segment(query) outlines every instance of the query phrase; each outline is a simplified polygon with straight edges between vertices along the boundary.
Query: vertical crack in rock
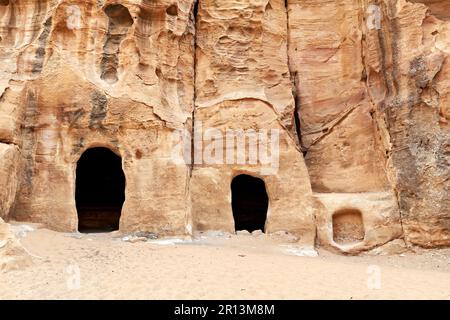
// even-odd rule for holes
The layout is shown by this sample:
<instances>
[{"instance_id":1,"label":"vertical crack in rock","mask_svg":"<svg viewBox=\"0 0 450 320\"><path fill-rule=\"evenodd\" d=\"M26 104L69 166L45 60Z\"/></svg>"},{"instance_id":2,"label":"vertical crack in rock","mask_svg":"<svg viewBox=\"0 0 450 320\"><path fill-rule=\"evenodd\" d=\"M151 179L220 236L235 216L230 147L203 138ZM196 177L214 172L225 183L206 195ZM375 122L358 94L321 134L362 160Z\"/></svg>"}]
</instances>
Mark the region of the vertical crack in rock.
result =
<instances>
[{"instance_id":1,"label":"vertical crack in rock","mask_svg":"<svg viewBox=\"0 0 450 320\"><path fill-rule=\"evenodd\" d=\"M101 63L101 79L102 79L109 83L114 83L118 81L117 70L119 66L119 57L120 45L127 35L129 28L133 25L133 20L127 8L119 4L112 4L107 6L104 10L109 20L106 43L105 41L103 52L103 57Z\"/></svg>"},{"instance_id":2,"label":"vertical crack in rock","mask_svg":"<svg viewBox=\"0 0 450 320\"><path fill-rule=\"evenodd\" d=\"M386 91L386 96L390 96L392 92L396 92L396 86L393 79L389 76L386 59L387 50L386 49L386 41L382 27L381 29L376 30L378 46L380 51L378 56L380 60L380 70L383 74L382 80ZM388 123L383 115L385 100L378 103L374 100L371 94L367 94L374 109L370 114L374 121L381 141L385 140L381 135L386 135L387 141L391 142L392 138L388 128L389 124ZM368 76L368 64L364 50L366 48L367 30L364 26L366 22L365 17L361 21L360 29L362 34L361 41L361 53L363 68L363 73L361 80L368 93L371 91ZM394 194L399 210L400 225L402 232L402 238L405 238L405 231L403 225L403 220L399 193L395 181L391 178L391 174L387 174L388 180ZM383 143L382 144L385 150L386 166L385 165L386 171L393 170L395 169L389 166L389 160L392 155L392 147ZM365 14L367 10L366 6L362 6ZM397 26L392 28L396 30Z\"/></svg>"},{"instance_id":3,"label":"vertical crack in rock","mask_svg":"<svg viewBox=\"0 0 450 320\"><path fill-rule=\"evenodd\" d=\"M192 175L194 166L195 154L195 140L194 142L195 134L195 116L197 96L197 91L196 93L197 85L197 38L198 34L197 31L197 27L199 7L200 0L194 0L192 11L192 19L194 26L194 45L193 43L194 49L194 75L193 73L194 81L194 101L192 114L191 145L191 177Z\"/></svg>"},{"instance_id":4,"label":"vertical crack in rock","mask_svg":"<svg viewBox=\"0 0 450 320\"><path fill-rule=\"evenodd\" d=\"M300 98L297 92L297 83L298 79L297 72L293 70L291 63L290 54L290 24L289 5L288 0L285 0L286 20L287 43L286 41L287 49L287 59L290 76L292 92L294 100L295 106L294 113L293 117L294 117L296 136L297 142L304 156L306 156L307 150L303 145L302 140L301 127L301 123L299 115L300 109ZM271 3L269 1L268 5Z\"/></svg>"},{"instance_id":5,"label":"vertical crack in rock","mask_svg":"<svg viewBox=\"0 0 450 320\"><path fill-rule=\"evenodd\" d=\"M396 18L392 19L389 19L389 30L392 37L391 43L392 61L392 74L388 75L388 70L385 59L386 55L385 45L387 42L381 29L378 33L380 41L380 46L383 51L382 59L384 76L386 77L387 91L387 97L395 99L387 106L383 105L383 113L387 115L386 124L394 149L396 144L395 141L396 139L392 133L397 129L391 127L392 120L396 118L395 112L392 112L392 106L395 110L400 103L397 98L394 98L399 90L398 76L400 78L399 61L399 46L400 40L399 38L400 28L398 20ZM398 179L394 186L394 190L399 208L400 222L403 233L405 237L405 241L408 245L408 240L406 236L404 225L404 206L402 192L399 188ZM391 11L391 16L396 17L397 11L395 4L391 3L387 9L387 10ZM401 170L398 169L395 163L395 154L391 149L390 157L393 157L392 161L396 171L401 175Z\"/></svg>"}]
</instances>

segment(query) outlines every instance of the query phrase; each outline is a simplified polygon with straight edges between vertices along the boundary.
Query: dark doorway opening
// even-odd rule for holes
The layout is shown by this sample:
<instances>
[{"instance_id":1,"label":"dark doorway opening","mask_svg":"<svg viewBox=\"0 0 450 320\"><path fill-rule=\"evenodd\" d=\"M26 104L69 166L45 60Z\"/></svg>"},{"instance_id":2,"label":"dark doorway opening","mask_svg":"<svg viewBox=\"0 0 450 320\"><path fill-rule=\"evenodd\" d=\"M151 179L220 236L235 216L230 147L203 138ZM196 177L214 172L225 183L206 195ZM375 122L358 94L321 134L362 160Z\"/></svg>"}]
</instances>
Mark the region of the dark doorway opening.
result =
<instances>
[{"instance_id":1,"label":"dark doorway opening","mask_svg":"<svg viewBox=\"0 0 450 320\"><path fill-rule=\"evenodd\" d=\"M79 221L78 230L83 233L102 232L110 232L119 229L119 225L122 207L125 199L125 177L122 168L122 158L106 148L93 148L84 152L77 164L76 175L76 203Z\"/></svg>"},{"instance_id":2,"label":"dark doorway opening","mask_svg":"<svg viewBox=\"0 0 450 320\"><path fill-rule=\"evenodd\" d=\"M232 192L232 207L236 231L246 230L250 232L257 230L265 231L265 227L269 201L264 180L247 175L239 175L233 179L231 186Z\"/></svg>"}]
</instances>

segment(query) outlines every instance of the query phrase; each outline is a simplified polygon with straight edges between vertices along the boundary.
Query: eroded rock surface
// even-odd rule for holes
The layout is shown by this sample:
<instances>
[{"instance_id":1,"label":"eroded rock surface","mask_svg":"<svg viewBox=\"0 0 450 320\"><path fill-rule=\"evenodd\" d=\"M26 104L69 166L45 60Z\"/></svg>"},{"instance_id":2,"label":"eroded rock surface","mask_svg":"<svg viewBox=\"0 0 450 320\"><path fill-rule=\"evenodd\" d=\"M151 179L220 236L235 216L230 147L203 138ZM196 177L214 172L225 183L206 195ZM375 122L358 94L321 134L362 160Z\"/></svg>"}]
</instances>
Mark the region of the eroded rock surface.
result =
<instances>
[{"instance_id":1,"label":"eroded rock surface","mask_svg":"<svg viewBox=\"0 0 450 320\"><path fill-rule=\"evenodd\" d=\"M18 165L20 158L19 148L14 145L0 143L0 214L0 218L8 218L10 212L14 203L16 195L18 182Z\"/></svg>"},{"instance_id":2,"label":"eroded rock surface","mask_svg":"<svg viewBox=\"0 0 450 320\"><path fill-rule=\"evenodd\" d=\"M56 230L75 231L79 227L75 198L77 161L86 149L105 146L121 157L126 181L125 199L120 220L120 230L124 232L147 231L160 235L189 234L196 230L236 231L232 208L232 180L239 175L249 175L263 180L269 200L265 229L267 233L289 232L306 245L318 244L345 253L358 253L399 239L426 247L450 245L449 145L450 59L450 8L446 1L357 0L125 0L121 1L71 0L10 0L0 2L0 217L42 223ZM279 149L265 154L271 162L255 161L248 155L237 161L226 163L226 155L236 155L238 146L227 144L226 133L231 131L278 133ZM355 230L354 244L340 244L333 226L337 213L358 212L358 217L339 220L337 229L349 233L341 239L352 238L350 230ZM189 133L180 149L180 132ZM224 139L211 139L211 133L220 134Z\"/></svg>"},{"instance_id":3,"label":"eroded rock surface","mask_svg":"<svg viewBox=\"0 0 450 320\"><path fill-rule=\"evenodd\" d=\"M449 67L448 63L449 55L448 20L444 17L450 13L446 5L439 5L437 1L383 1L380 6L382 20L379 29L368 30L364 43L365 49L365 65L369 90L373 101L377 107L375 115L387 141L386 152L391 180L398 197L404 230L407 240L413 243L428 247L448 245L450 237L449 210L450 201L449 180L450 176L449 161L448 91ZM441 12L436 17L432 14L437 12ZM423 4L430 4L430 9Z\"/></svg>"},{"instance_id":4,"label":"eroded rock surface","mask_svg":"<svg viewBox=\"0 0 450 320\"><path fill-rule=\"evenodd\" d=\"M220 131L225 138L221 141L219 149L224 151L224 160L230 154L238 154L238 144L228 145L230 139L226 139L227 131L251 130L265 134L268 142L274 139L270 129L279 132L279 148L276 163L271 161L265 164L259 160L253 162L249 159L243 163L232 162L225 165L200 162L195 164L191 183L192 191L192 204L194 228L201 230L223 230L231 232L236 228L230 209L232 198L230 187L234 178L242 174L252 175L264 179L270 202L266 225L266 231L270 233L284 230L299 235L302 241L308 244L314 243L315 231L313 212L312 192L307 169L297 143L294 113L295 105L289 74L287 49L287 22L286 9L282 0L270 1L200 1L197 18L196 83L196 99L195 120L200 122L204 128L213 128ZM206 140L205 148L215 142ZM268 147L268 154L273 154L275 150ZM247 139L247 152L250 147Z\"/></svg>"},{"instance_id":5,"label":"eroded rock surface","mask_svg":"<svg viewBox=\"0 0 450 320\"><path fill-rule=\"evenodd\" d=\"M194 44L193 1L123 1L119 4L115 1L25 1L11 1L7 6L0 6L0 53L2 57L1 73L0 141L13 142L20 146L22 157L14 219L41 222L57 230L76 230L78 225L75 204L75 168L78 159L87 148L107 146L122 157L124 171L127 178L126 202L123 207L121 226L122 230L153 229L169 234L184 233L188 204L189 166L172 162L173 147L172 134L175 130L188 129L191 125L193 105Z\"/></svg>"},{"instance_id":6,"label":"eroded rock surface","mask_svg":"<svg viewBox=\"0 0 450 320\"><path fill-rule=\"evenodd\" d=\"M9 225L0 218L0 272L5 272L7 271L21 269L31 265L32 261L31 257L29 255L21 245L18 240L12 232Z\"/></svg>"}]
</instances>

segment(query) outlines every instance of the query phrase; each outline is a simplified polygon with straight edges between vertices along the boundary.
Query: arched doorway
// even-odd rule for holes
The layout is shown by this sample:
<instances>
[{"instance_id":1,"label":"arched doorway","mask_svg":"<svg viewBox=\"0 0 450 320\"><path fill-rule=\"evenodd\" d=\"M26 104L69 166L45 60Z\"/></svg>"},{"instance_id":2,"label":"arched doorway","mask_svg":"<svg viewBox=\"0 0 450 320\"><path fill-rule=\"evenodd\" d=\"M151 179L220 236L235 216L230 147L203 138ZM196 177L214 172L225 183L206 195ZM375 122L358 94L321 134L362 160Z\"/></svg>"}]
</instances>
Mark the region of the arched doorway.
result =
<instances>
[{"instance_id":1,"label":"arched doorway","mask_svg":"<svg viewBox=\"0 0 450 320\"><path fill-rule=\"evenodd\" d=\"M76 203L79 221L78 228L79 232L107 232L118 230L122 207L125 199L125 176L122 169L122 158L106 148L93 148L85 151L77 163L76 176Z\"/></svg>"},{"instance_id":2,"label":"arched doorway","mask_svg":"<svg viewBox=\"0 0 450 320\"><path fill-rule=\"evenodd\" d=\"M232 207L236 231L245 230L252 232L256 230L260 230L265 231L265 227L269 201L264 180L247 175L239 175L233 179L231 186L232 194Z\"/></svg>"}]
</instances>

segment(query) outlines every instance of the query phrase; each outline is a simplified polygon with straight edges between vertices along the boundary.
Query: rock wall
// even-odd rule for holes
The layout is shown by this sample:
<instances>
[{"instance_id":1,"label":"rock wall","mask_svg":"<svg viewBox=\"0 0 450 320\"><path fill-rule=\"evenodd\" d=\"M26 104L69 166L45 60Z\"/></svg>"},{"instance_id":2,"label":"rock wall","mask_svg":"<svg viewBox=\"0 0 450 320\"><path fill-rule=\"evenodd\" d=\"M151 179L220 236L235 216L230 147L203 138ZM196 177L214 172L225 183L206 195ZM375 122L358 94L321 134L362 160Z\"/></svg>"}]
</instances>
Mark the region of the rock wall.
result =
<instances>
[{"instance_id":1,"label":"rock wall","mask_svg":"<svg viewBox=\"0 0 450 320\"><path fill-rule=\"evenodd\" d=\"M376 116L385 134L387 158L394 188L398 196L404 231L408 241L426 247L449 245L450 234L449 213L450 196L449 187L449 132L448 91L449 59L448 19L450 12L446 1L413 1L383 1L378 3L381 14L381 23L379 29L368 30L364 43L365 51L365 67L370 95L376 106ZM429 10L425 4L431 5Z\"/></svg>"},{"instance_id":2,"label":"rock wall","mask_svg":"<svg viewBox=\"0 0 450 320\"><path fill-rule=\"evenodd\" d=\"M121 220L122 231L155 228L169 234L185 233L188 208L188 188L189 166L172 162L172 131L190 127L193 107L194 44L193 1L97 1L40 1L19 0L0 7L0 27L2 63L1 141L18 143L21 150L21 173L14 211L14 219L41 222L57 230L77 230L77 214L75 206L75 168L78 159L86 149L99 146L108 147L121 156L127 181L126 197Z\"/></svg>"},{"instance_id":3,"label":"rock wall","mask_svg":"<svg viewBox=\"0 0 450 320\"><path fill-rule=\"evenodd\" d=\"M302 153L298 150L294 115L295 107L290 80L287 50L287 22L286 9L282 0L270 1L200 1L197 17L196 58L196 89L195 118L197 122L202 124L204 134L209 127L220 131L224 138L229 130L253 130L258 133L267 131L267 140L275 138L269 135L270 129L279 131L279 163L266 165L260 161L251 163L250 159L241 164L237 162L214 164L197 161L194 166L192 181L192 204L195 230L224 230L234 232L234 223L231 208L231 193L230 186L233 178L240 174L247 174L260 177L265 181L270 201L266 226L266 232L287 231L297 235L306 245L313 245L315 236L312 195L309 177ZM228 147L229 139L224 139L221 147L226 158L231 152L237 154L238 144ZM204 138L204 148L214 142ZM250 149L247 141L247 157Z\"/></svg>"},{"instance_id":4,"label":"rock wall","mask_svg":"<svg viewBox=\"0 0 450 320\"><path fill-rule=\"evenodd\" d=\"M318 239L324 245L346 252L357 249L362 246L367 248L400 237L402 233L399 210L396 198L388 179L384 148L374 115L375 107L367 89L364 61L363 39L364 11L359 0L322 1L289 0L288 4L289 32L289 49L290 65L295 85L302 144L313 190L324 207L316 211L319 232ZM333 239L332 216L340 209L356 209L362 212L366 236L363 242L351 249L338 245Z\"/></svg>"},{"instance_id":5,"label":"rock wall","mask_svg":"<svg viewBox=\"0 0 450 320\"><path fill-rule=\"evenodd\" d=\"M321 245L345 253L357 253L399 238L426 247L450 245L449 178L449 101L448 68L450 8L445 1L357 0L122 0L8 0L0 3L0 216L18 220L40 222L54 229L68 231L77 230L77 212L75 204L75 172L77 161L86 149L99 146L109 148L122 157L127 186L120 227L123 232L142 230L165 235L186 234L201 230L234 231L230 184L235 175L246 174L264 179L269 199L266 232L290 231L305 245ZM264 134L279 147L265 155L271 161L251 160L251 154L237 160L238 144L229 144L228 134L238 132L251 142L250 134ZM356 243L338 243L337 229L358 232ZM338 220L337 213L354 212L354 217ZM347 228L341 226L345 221L356 226Z\"/></svg>"}]
</instances>

